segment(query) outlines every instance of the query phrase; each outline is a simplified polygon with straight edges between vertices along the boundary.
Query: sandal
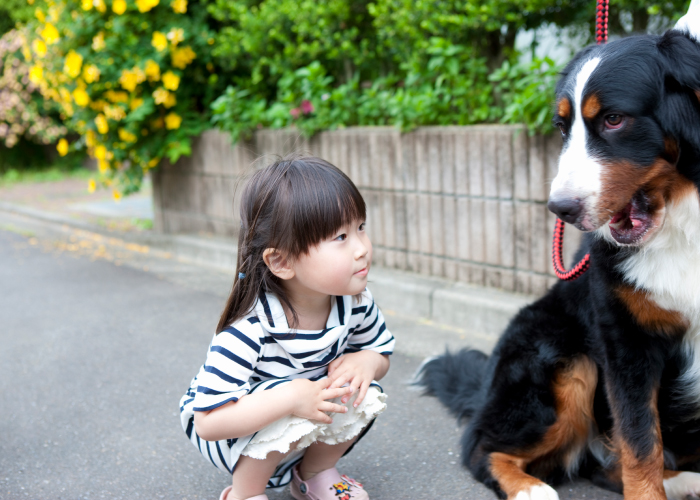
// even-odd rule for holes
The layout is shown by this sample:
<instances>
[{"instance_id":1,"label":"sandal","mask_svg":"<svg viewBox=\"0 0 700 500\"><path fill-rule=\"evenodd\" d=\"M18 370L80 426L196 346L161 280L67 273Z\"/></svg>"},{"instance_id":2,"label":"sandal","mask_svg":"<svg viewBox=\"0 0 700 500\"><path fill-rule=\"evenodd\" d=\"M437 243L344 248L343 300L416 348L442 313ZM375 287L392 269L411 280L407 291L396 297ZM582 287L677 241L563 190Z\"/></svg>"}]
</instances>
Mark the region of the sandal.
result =
<instances>
[{"instance_id":1,"label":"sandal","mask_svg":"<svg viewBox=\"0 0 700 500\"><path fill-rule=\"evenodd\" d=\"M296 500L369 500L369 496L363 488L362 484L345 475L340 475L336 468L331 468L321 472L306 482L302 480L298 472L298 465L292 469L291 495Z\"/></svg>"}]
</instances>

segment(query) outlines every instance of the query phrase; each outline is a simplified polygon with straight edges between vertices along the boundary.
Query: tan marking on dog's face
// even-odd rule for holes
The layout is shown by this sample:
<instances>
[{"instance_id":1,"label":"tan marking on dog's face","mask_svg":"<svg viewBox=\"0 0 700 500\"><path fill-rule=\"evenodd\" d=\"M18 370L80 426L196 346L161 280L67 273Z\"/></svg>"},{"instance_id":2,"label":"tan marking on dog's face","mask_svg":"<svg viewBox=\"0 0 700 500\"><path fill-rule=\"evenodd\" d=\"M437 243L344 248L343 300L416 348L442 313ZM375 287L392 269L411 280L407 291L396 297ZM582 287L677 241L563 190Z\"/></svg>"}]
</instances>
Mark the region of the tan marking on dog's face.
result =
<instances>
[{"instance_id":1,"label":"tan marking on dog's face","mask_svg":"<svg viewBox=\"0 0 700 500\"><path fill-rule=\"evenodd\" d=\"M559 101L557 105L557 111L558 115L568 120L571 118L571 104L568 98L562 97Z\"/></svg>"},{"instance_id":2,"label":"tan marking on dog's face","mask_svg":"<svg viewBox=\"0 0 700 500\"><path fill-rule=\"evenodd\" d=\"M674 164L669 163L666 159L659 158L651 167L641 167L627 161L611 162L603 163L602 182L602 191L596 211L596 216L600 224L609 219L616 213L625 208L637 191L643 189L649 204L649 213L655 220L654 228L659 229L662 221L659 216L666 204L680 196L688 194L688 189L694 189L693 183L678 172ZM673 154L672 144L668 142L669 153Z\"/></svg>"},{"instance_id":3,"label":"tan marking on dog's face","mask_svg":"<svg viewBox=\"0 0 700 500\"><path fill-rule=\"evenodd\" d=\"M667 136L664 140L664 150L665 160L674 165L676 164L680 155L679 147L678 146L677 141Z\"/></svg>"},{"instance_id":4,"label":"tan marking on dog's face","mask_svg":"<svg viewBox=\"0 0 700 500\"><path fill-rule=\"evenodd\" d=\"M665 469L663 473L663 479L671 479L679 475L681 471L676 471Z\"/></svg>"},{"instance_id":5,"label":"tan marking on dog's face","mask_svg":"<svg viewBox=\"0 0 700 500\"><path fill-rule=\"evenodd\" d=\"M700 90L695 90L694 92L696 96L696 97L700 102Z\"/></svg>"},{"instance_id":6,"label":"tan marking on dog's face","mask_svg":"<svg viewBox=\"0 0 700 500\"><path fill-rule=\"evenodd\" d=\"M689 325L688 321L680 312L663 309L654 302L649 299L647 293L643 291L630 286L622 286L615 291L617 295L624 304L640 326L670 336L675 336L682 335L687 329Z\"/></svg>"},{"instance_id":7,"label":"tan marking on dog's face","mask_svg":"<svg viewBox=\"0 0 700 500\"><path fill-rule=\"evenodd\" d=\"M582 108L582 116L589 121L595 118L601 109L601 105L599 100L596 94L592 94L585 98Z\"/></svg>"}]
</instances>

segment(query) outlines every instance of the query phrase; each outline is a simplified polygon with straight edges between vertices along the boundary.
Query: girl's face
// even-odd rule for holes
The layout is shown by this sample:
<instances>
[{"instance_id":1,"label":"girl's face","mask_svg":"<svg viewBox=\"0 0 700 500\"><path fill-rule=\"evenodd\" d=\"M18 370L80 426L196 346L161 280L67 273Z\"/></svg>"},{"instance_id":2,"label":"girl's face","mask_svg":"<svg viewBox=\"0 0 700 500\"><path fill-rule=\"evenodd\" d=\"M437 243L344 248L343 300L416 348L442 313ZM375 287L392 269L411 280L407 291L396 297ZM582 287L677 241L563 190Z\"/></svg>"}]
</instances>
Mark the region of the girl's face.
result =
<instances>
[{"instance_id":1,"label":"girl's face","mask_svg":"<svg viewBox=\"0 0 700 500\"><path fill-rule=\"evenodd\" d=\"M362 292L366 287L372 256L372 246L365 229L365 222L358 220L341 227L328 239L311 248L308 254L302 254L290 266L294 271L294 278L300 285L312 291L328 295L355 295Z\"/></svg>"}]
</instances>

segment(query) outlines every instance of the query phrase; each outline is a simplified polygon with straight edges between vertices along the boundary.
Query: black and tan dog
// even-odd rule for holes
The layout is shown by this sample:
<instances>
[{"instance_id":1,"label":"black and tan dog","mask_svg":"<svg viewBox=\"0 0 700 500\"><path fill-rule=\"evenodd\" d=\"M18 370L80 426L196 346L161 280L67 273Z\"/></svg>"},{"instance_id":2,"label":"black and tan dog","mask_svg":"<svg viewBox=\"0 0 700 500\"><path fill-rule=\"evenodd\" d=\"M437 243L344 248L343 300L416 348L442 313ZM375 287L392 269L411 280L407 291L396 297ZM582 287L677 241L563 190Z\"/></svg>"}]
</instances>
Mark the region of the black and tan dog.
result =
<instances>
[{"instance_id":1,"label":"black and tan dog","mask_svg":"<svg viewBox=\"0 0 700 500\"><path fill-rule=\"evenodd\" d=\"M557 88L555 122L564 139L557 177L552 182L549 208L567 222L588 233L579 253L591 252L591 269L576 281L558 283L544 297L518 312L489 357L473 349L446 355L423 365L419 382L460 417L472 417L463 439L463 461L473 474L503 498L519 500L557 500L557 492L547 483L578 474L592 479L597 485L623 492L626 500L700 497L700 453L700 64L700 2L696 1L678 26L661 36L637 36L585 49L566 67Z\"/></svg>"}]
</instances>

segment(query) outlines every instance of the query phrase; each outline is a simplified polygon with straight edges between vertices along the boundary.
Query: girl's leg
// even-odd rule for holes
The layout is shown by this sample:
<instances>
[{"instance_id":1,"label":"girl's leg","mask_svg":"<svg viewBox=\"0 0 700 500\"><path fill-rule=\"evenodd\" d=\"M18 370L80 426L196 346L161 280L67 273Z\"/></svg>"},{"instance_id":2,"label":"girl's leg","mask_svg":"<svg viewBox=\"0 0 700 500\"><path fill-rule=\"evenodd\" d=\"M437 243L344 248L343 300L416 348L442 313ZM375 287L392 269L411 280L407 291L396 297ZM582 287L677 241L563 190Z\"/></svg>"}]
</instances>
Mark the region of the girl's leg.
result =
<instances>
[{"instance_id":1,"label":"girl's leg","mask_svg":"<svg viewBox=\"0 0 700 500\"><path fill-rule=\"evenodd\" d=\"M307 481L319 473L335 466L338 461L351 446L357 438L345 442L333 445L317 442L309 446L305 452L304 457L299 467L299 473L302 480Z\"/></svg>"},{"instance_id":2,"label":"girl's leg","mask_svg":"<svg viewBox=\"0 0 700 500\"><path fill-rule=\"evenodd\" d=\"M268 481L281 461L288 453L270 452L264 460L254 459L245 455L241 455L236 465L232 480L232 487L226 500L242 500L259 495L264 494Z\"/></svg>"}]
</instances>

